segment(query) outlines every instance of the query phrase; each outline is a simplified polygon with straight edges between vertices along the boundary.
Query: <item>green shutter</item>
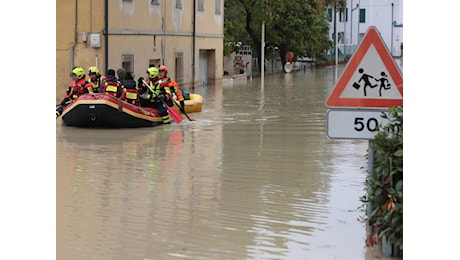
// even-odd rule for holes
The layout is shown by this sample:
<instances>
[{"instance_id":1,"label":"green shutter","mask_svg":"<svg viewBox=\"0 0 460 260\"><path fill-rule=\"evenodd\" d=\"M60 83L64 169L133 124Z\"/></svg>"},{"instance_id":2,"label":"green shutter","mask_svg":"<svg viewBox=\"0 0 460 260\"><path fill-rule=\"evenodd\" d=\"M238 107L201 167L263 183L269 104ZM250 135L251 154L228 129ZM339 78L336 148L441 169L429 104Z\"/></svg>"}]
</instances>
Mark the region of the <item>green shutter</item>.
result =
<instances>
[{"instance_id":1,"label":"green shutter","mask_svg":"<svg viewBox=\"0 0 460 260\"><path fill-rule=\"evenodd\" d=\"M365 17L366 19L365 14L366 14L365 9L360 9L359 18L359 22L361 23L365 23Z\"/></svg>"}]
</instances>

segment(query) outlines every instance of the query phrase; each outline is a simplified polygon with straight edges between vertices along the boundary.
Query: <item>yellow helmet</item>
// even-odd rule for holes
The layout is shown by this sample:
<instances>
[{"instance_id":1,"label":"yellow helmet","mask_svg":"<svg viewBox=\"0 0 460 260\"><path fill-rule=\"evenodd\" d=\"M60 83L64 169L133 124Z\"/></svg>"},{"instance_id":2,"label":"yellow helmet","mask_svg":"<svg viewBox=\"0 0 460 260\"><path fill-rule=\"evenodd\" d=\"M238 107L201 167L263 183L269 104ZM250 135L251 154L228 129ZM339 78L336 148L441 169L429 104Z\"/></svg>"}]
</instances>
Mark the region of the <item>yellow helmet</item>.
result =
<instances>
[{"instance_id":1,"label":"yellow helmet","mask_svg":"<svg viewBox=\"0 0 460 260\"><path fill-rule=\"evenodd\" d=\"M159 74L159 69L155 67L151 67L147 69L147 73L149 74L150 78L154 78L158 76Z\"/></svg>"},{"instance_id":2,"label":"yellow helmet","mask_svg":"<svg viewBox=\"0 0 460 260\"><path fill-rule=\"evenodd\" d=\"M98 68L94 66L92 66L88 68L88 74L95 73L96 73L97 76L101 75L100 74Z\"/></svg>"},{"instance_id":3,"label":"yellow helmet","mask_svg":"<svg viewBox=\"0 0 460 260\"><path fill-rule=\"evenodd\" d=\"M74 67L72 71L73 72L71 73L76 75L78 79L80 79L84 78L85 74L84 68L82 67Z\"/></svg>"}]
</instances>

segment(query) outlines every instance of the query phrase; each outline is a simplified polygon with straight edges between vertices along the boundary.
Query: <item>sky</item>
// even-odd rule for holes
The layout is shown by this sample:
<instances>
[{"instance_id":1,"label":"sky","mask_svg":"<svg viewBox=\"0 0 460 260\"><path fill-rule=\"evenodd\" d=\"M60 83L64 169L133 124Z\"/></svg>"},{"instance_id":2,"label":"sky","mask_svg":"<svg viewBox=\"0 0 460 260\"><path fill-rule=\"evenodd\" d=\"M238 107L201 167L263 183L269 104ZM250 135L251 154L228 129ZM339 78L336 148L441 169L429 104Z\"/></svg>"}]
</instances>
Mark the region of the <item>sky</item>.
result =
<instances>
[{"instance_id":1,"label":"sky","mask_svg":"<svg viewBox=\"0 0 460 260\"><path fill-rule=\"evenodd\" d=\"M460 85L457 81L460 54L454 25L459 24L457 20L460 3L443 0L428 4L417 1L404 2L404 112L405 118L404 131L404 257L411 259L444 259L457 254L457 240L455 236L459 231L456 224L460 216L455 207L457 198L459 168L457 164L458 147L457 128L459 116L457 105ZM2 247L1 258L42 259L55 259L56 193L55 113L51 109L55 107L55 41L55 16L56 10L55 1L29 1L9 1L2 4L4 10L9 9L0 18L3 26L1 71L8 77L3 80L4 97L2 105L3 154L0 159L3 164L1 187L1 197L2 213L1 222L2 237L7 245ZM10 98L10 92L17 96Z\"/></svg>"}]
</instances>

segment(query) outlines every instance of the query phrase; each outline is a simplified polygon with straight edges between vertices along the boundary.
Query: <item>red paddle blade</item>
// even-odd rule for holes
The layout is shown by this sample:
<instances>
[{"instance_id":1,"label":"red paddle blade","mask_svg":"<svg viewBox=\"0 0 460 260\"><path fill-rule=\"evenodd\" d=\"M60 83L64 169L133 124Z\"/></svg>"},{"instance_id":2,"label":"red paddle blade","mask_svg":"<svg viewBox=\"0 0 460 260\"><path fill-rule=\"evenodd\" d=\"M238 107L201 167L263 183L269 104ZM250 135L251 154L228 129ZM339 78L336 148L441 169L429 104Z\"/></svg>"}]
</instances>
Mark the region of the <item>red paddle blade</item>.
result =
<instances>
[{"instance_id":1,"label":"red paddle blade","mask_svg":"<svg viewBox=\"0 0 460 260\"><path fill-rule=\"evenodd\" d=\"M174 109L174 108L167 106L167 109L170 116L178 125L181 121L182 123L183 118L179 113L179 112Z\"/></svg>"}]
</instances>

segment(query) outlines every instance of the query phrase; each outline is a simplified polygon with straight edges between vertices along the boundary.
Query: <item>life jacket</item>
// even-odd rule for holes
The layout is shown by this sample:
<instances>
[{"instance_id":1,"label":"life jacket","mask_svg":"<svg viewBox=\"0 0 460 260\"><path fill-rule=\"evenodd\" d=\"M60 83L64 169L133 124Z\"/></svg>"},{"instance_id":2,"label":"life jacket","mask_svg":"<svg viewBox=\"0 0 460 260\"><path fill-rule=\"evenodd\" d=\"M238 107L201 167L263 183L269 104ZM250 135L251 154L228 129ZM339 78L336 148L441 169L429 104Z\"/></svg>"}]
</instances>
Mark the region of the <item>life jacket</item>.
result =
<instances>
[{"instance_id":1,"label":"life jacket","mask_svg":"<svg viewBox=\"0 0 460 260\"><path fill-rule=\"evenodd\" d=\"M123 92L121 96L121 99L131 104L138 105L139 105L140 100L138 91L135 89L123 88Z\"/></svg>"},{"instance_id":2,"label":"life jacket","mask_svg":"<svg viewBox=\"0 0 460 260\"><path fill-rule=\"evenodd\" d=\"M73 100L77 99L79 96L85 93L89 93L89 92L85 86L88 83L85 78L84 78L77 81L74 81L70 83L69 88L70 92L65 96Z\"/></svg>"},{"instance_id":3,"label":"life jacket","mask_svg":"<svg viewBox=\"0 0 460 260\"><path fill-rule=\"evenodd\" d=\"M160 80L159 80L155 82L148 81L146 82L154 92L153 93L151 96L150 101L153 102L162 102L154 98L156 98L162 96L166 96L169 98L171 97L171 93L169 89L170 88L164 87L164 81Z\"/></svg>"},{"instance_id":4,"label":"life jacket","mask_svg":"<svg viewBox=\"0 0 460 260\"><path fill-rule=\"evenodd\" d=\"M177 99L177 100L181 101L184 100L184 97L182 92L179 86L176 81L170 78L170 77L166 77L162 79L163 81L168 82L169 89L171 93L171 95L175 94Z\"/></svg>"},{"instance_id":5,"label":"life jacket","mask_svg":"<svg viewBox=\"0 0 460 260\"><path fill-rule=\"evenodd\" d=\"M98 78L95 82L91 81L89 81L90 84L94 92L98 92L99 90L100 84L101 86L101 82Z\"/></svg>"},{"instance_id":6,"label":"life jacket","mask_svg":"<svg viewBox=\"0 0 460 260\"><path fill-rule=\"evenodd\" d=\"M122 86L120 82L116 81L108 81L104 82L104 93L117 97L118 97L121 90L121 86Z\"/></svg>"}]
</instances>

